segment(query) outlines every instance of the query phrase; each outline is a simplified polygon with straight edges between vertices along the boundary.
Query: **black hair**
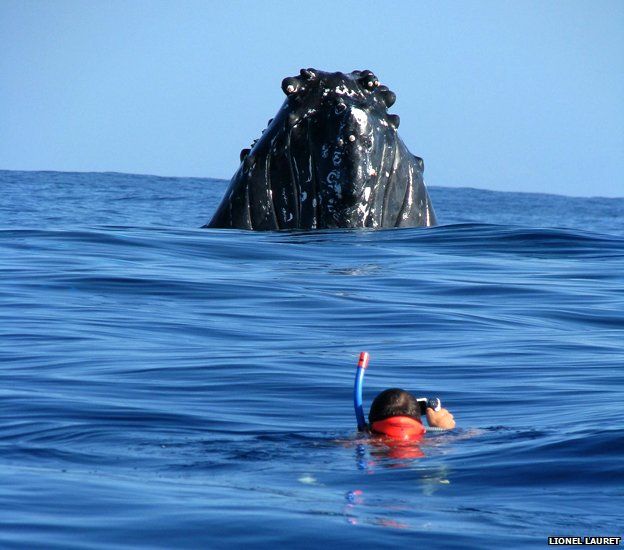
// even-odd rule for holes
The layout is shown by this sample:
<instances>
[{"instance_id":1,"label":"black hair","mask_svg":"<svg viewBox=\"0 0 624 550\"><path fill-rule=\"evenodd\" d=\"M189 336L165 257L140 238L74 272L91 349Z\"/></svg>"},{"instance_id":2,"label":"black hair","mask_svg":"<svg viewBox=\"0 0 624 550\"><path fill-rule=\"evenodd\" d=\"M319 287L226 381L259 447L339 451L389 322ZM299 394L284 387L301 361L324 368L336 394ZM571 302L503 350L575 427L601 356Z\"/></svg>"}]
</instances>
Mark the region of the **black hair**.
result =
<instances>
[{"instance_id":1,"label":"black hair","mask_svg":"<svg viewBox=\"0 0 624 550\"><path fill-rule=\"evenodd\" d=\"M405 416L420 420L420 407L416 398L410 393L402 389L396 388L392 388L384 391L377 395L371 405L369 413L369 422L371 425L375 422L380 421L393 416Z\"/></svg>"}]
</instances>

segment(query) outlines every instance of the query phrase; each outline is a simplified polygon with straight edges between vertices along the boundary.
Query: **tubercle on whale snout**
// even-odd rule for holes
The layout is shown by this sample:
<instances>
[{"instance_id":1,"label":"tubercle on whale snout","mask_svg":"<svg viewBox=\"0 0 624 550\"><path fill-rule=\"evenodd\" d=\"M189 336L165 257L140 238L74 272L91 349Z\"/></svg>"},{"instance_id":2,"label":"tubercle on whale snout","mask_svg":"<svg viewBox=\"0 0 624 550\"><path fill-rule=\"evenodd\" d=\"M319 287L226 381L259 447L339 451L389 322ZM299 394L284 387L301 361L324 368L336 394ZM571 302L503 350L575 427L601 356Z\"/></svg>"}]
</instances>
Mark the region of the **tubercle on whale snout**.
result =
<instances>
[{"instance_id":1,"label":"tubercle on whale snout","mask_svg":"<svg viewBox=\"0 0 624 550\"><path fill-rule=\"evenodd\" d=\"M310 116L310 111L301 113L297 106L304 104L315 91L322 98L329 96L339 97L340 99L335 108L337 114L346 109L345 99L350 101L355 95L367 108L380 107L378 113L391 128L398 129L400 122L399 115L387 113L387 109L393 106L396 100L396 94L385 85L381 85L376 75L371 70L355 71L348 73L337 72L333 73L325 73L312 68L305 69L301 68L299 75L284 78L281 85L283 91L288 98L283 108L289 108L288 100L293 102L286 124L290 127L296 126L302 119ZM249 148L242 149L240 153L240 162L244 161L259 140L255 139ZM273 118L267 122L267 128L272 124ZM335 86L335 81L341 82L341 86ZM354 136L344 136L348 138Z\"/></svg>"},{"instance_id":2,"label":"tubercle on whale snout","mask_svg":"<svg viewBox=\"0 0 624 550\"><path fill-rule=\"evenodd\" d=\"M291 130L305 119L316 117L316 112L333 108L336 115L347 114L347 102L353 107L366 111L368 117L373 113L382 120L381 124L397 130L401 119L395 114L390 114L386 111L395 103L396 96L386 85L381 85L376 75L371 70L355 71L348 73L337 72L328 73L309 68L300 70L300 75L283 78L281 86L287 98L282 109L287 111L287 118L277 116L278 122ZM240 151L240 162L245 161L259 140L255 139L249 147ZM357 132L353 134L346 133L339 141L353 141L362 137ZM268 122L264 134L274 121L273 117Z\"/></svg>"},{"instance_id":3,"label":"tubercle on whale snout","mask_svg":"<svg viewBox=\"0 0 624 550\"><path fill-rule=\"evenodd\" d=\"M335 79L339 79L345 82L353 83L352 86L357 86L362 93L372 94L382 102L387 109L393 106L396 100L396 94L390 90L385 85L381 85L379 80L375 74L369 70L355 71L347 74L339 72L333 73L324 73ZM286 77L282 82L281 86L284 93L290 97L302 96L311 89L322 87L325 83L320 71L310 68L308 69L301 69L299 76Z\"/></svg>"}]
</instances>

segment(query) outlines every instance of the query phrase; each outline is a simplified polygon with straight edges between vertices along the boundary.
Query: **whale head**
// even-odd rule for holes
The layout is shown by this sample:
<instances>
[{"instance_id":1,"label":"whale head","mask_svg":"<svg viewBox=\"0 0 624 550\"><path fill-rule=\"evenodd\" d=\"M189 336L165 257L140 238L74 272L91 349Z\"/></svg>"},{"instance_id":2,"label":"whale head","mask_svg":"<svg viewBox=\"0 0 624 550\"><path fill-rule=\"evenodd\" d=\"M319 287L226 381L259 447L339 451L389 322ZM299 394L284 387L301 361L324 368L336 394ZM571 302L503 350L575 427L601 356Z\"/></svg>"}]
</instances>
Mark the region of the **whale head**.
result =
<instances>
[{"instance_id":1,"label":"whale head","mask_svg":"<svg viewBox=\"0 0 624 550\"><path fill-rule=\"evenodd\" d=\"M397 97L369 70L347 73L302 69L298 76L285 78L281 85L286 98L281 108L251 148L241 151L241 164L226 195L230 207L222 204L209 226L214 227L232 226L259 229L361 227L386 227L435 224L435 217L422 180L423 160L410 154L398 135L399 116L387 113Z\"/></svg>"}]
</instances>

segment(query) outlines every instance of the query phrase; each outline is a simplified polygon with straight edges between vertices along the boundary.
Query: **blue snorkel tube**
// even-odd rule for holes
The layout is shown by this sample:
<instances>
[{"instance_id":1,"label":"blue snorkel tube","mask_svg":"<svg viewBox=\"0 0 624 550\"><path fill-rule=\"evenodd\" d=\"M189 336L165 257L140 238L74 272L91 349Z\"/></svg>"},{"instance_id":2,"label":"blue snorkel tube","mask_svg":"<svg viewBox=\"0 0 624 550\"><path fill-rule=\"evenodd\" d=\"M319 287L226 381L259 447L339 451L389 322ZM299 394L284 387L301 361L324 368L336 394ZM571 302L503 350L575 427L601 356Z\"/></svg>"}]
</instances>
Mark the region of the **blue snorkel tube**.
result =
<instances>
[{"instance_id":1,"label":"blue snorkel tube","mask_svg":"<svg viewBox=\"0 0 624 550\"><path fill-rule=\"evenodd\" d=\"M358 431L364 431L367 426L363 409L362 394L363 380L366 368L368 367L369 357L369 352L360 352L359 361L357 367L355 380L353 398L354 396L354 406L357 423Z\"/></svg>"}]
</instances>

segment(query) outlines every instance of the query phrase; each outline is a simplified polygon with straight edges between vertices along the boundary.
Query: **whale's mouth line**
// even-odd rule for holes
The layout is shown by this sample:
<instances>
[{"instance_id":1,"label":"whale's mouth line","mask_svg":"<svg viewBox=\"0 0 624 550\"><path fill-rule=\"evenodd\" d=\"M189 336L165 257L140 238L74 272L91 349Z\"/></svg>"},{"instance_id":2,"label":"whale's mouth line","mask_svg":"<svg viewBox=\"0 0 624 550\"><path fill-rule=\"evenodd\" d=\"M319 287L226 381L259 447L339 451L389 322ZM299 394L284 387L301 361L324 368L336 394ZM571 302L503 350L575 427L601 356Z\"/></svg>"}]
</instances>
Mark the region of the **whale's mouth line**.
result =
<instances>
[{"instance_id":1,"label":"whale's mouth line","mask_svg":"<svg viewBox=\"0 0 624 550\"><path fill-rule=\"evenodd\" d=\"M268 204L270 207L269 209L274 225L279 228L279 224L277 216L277 209L275 203L275 197L273 191L271 179L271 154L266 155L265 168L265 181L267 185L269 198Z\"/></svg>"},{"instance_id":2,"label":"whale's mouth line","mask_svg":"<svg viewBox=\"0 0 624 550\"><path fill-rule=\"evenodd\" d=\"M319 210L321 199L318 189L318 175L316 169L316 164L313 160L312 154L309 157L309 168L311 188L312 195L310 199L312 202L313 219L312 226L314 229L318 228L319 222ZM311 142L310 128L309 123L306 128L306 138L309 149Z\"/></svg>"},{"instance_id":3,"label":"whale's mouth line","mask_svg":"<svg viewBox=\"0 0 624 550\"><path fill-rule=\"evenodd\" d=\"M291 143L292 129L290 129L287 134L286 152L291 178L292 195L295 203L294 208L294 214L296 218L296 225L299 227L301 215L301 186L295 174L295 170L293 168L294 159L292 153Z\"/></svg>"}]
</instances>

